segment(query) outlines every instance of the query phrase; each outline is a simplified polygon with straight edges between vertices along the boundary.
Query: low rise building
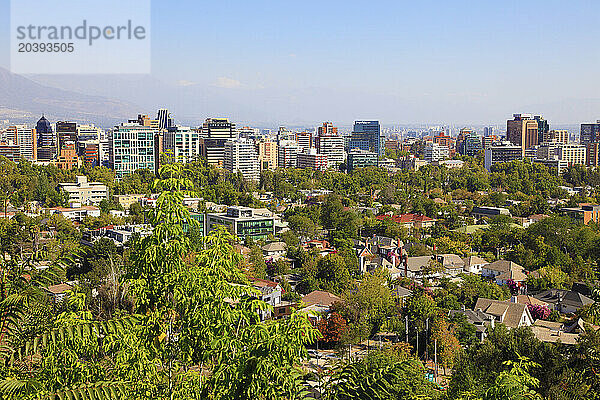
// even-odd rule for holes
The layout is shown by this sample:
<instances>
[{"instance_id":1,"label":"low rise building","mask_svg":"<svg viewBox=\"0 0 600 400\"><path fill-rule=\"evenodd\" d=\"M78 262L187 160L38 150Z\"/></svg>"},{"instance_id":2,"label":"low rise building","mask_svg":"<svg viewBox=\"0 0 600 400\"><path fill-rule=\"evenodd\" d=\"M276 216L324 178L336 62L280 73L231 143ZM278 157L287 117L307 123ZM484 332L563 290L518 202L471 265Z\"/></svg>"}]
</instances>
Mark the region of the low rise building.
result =
<instances>
[{"instance_id":1,"label":"low rise building","mask_svg":"<svg viewBox=\"0 0 600 400\"><path fill-rule=\"evenodd\" d=\"M214 230L218 226L225 226L233 234L241 239L250 238L255 240L266 239L271 235L275 235L274 226L274 217L270 215L255 213L255 210L251 208L238 206L232 206L227 209L226 213L208 213L206 219L206 227L207 233Z\"/></svg>"},{"instance_id":2,"label":"low rise building","mask_svg":"<svg viewBox=\"0 0 600 400\"><path fill-rule=\"evenodd\" d=\"M495 217L501 215L505 215L509 216L511 215L509 210L505 208L498 207L482 206L473 207L471 214L474 218L479 219L486 217L490 218Z\"/></svg>"},{"instance_id":3,"label":"low rise building","mask_svg":"<svg viewBox=\"0 0 600 400\"><path fill-rule=\"evenodd\" d=\"M574 219L586 225L587 225L591 222L596 223L600 223L600 205L592 204L580 204L580 207L563 208L561 211L565 214Z\"/></svg>"},{"instance_id":4,"label":"low rise building","mask_svg":"<svg viewBox=\"0 0 600 400\"><path fill-rule=\"evenodd\" d=\"M81 206L83 207L73 208L58 207L43 209L42 211L48 212L50 215L54 214L58 214L62 215L66 218L76 222L82 222L86 216L95 217L100 217L100 209L96 207L92 206Z\"/></svg>"},{"instance_id":5,"label":"low rise building","mask_svg":"<svg viewBox=\"0 0 600 400\"><path fill-rule=\"evenodd\" d=\"M378 166L379 162L379 157L377 153L358 149L354 149L349 152L347 156L347 167L348 173L358 168L363 168L371 166Z\"/></svg>"},{"instance_id":6,"label":"low rise building","mask_svg":"<svg viewBox=\"0 0 600 400\"><path fill-rule=\"evenodd\" d=\"M511 281L517 283L520 287L523 286L527 277L523 267L515 262L504 260L498 260L482 266L481 271L482 276L494 279L498 285L504 285Z\"/></svg>"},{"instance_id":7,"label":"low rise building","mask_svg":"<svg viewBox=\"0 0 600 400\"><path fill-rule=\"evenodd\" d=\"M70 203L77 203L80 205L94 205L98 204L103 200L108 199L109 195L109 190L107 186L98 182L88 182L87 176L76 176L76 183L58 183L59 188L68 194Z\"/></svg>"},{"instance_id":8,"label":"low rise building","mask_svg":"<svg viewBox=\"0 0 600 400\"><path fill-rule=\"evenodd\" d=\"M531 326L533 323L533 318L527 306L523 304L489 299L483 298L479 298L475 304L474 311L480 312L486 315L489 320L497 323L501 323L510 328L516 328L524 326Z\"/></svg>"},{"instance_id":9,"label":"low rise building","mask_svg":"<svg viewBox=\"0 0 600 400\"><path fill-rule=\"evenodd\" d=\"M550 289L533 296L537 299L551 305L553 309L561 313L574 313L581 308L587 305L593 304L594 300L580 293L571 290L555 289Z\"/></svg>"},{"instance_id":10,"label":"low rise building","mask_svg":"<svg viewBox=\"0 0 600 400\"><path fill-rule=\"evenodd\" d=\"M490 171L492 166L499 163L504 163L516 160L522 160L524 155L522 147L505 141L505 142L494 143L490 146L485 148L484 165L487 170Z\"/></svg>"}]
</instances>

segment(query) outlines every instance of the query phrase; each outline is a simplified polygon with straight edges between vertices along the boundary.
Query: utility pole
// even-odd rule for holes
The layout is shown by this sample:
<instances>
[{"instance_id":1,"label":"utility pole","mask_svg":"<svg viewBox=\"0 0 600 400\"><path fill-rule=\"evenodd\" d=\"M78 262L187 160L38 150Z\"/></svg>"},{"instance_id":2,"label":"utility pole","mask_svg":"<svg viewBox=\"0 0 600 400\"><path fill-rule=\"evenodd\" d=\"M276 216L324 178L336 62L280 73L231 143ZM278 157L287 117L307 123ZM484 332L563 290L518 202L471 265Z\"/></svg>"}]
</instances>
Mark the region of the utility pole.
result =
<instances>
[{"instance_id":1,"label":"utility pole","mask_svg":"<svg viewBox=\"0 0 600 400\"><path fill-rule=\"evenodd\" d=\"M429 318L427 318L426 321L426 326L425 337L426 335L425 344L425 360L427 363L428 359L428 345L429 327Z\"/></svg>"},{"instance_id":2,"label":"utility pole","mask_svg":"<svg viewBox=\"0 0 600 400\"><path fill-rule=\"evenodd\" d=\"M405 319L406 342L408 345L409 341L409 327L408 316L406 316Z\"/></svg>"},{"instance_id":3,"label":"utility pole","mask_svg":"<svg viewBox=\"0 0 600 400\"><path fill-rule=\"evenodd\" d=\"M419 334L418 325L416 328L416 353L418 359L419 357Z\"/></svg>"},{"instance_id":4,"label":"utility pole","mask_svg":"<svg viewBox=\"0 0 600 400\"><path fill-rule=\"evenodd\" d=\"M434 378L436 384L438 381L438 377L437 358L437 339L435 339L434 344Z\"/></svg>"}]
</instances>

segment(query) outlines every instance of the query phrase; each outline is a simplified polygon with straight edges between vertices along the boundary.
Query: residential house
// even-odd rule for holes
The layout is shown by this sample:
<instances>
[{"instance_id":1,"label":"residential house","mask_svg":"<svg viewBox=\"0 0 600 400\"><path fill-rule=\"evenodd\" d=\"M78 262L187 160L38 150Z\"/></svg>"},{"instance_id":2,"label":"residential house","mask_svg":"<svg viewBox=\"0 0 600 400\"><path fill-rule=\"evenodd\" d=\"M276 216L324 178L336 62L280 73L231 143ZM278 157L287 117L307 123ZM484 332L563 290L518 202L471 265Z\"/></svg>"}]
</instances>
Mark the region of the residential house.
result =
<instances>
[{"instance_id":1,"label":"residential house","mask_svg":"<svg viewBox=\"0 0 600 400\"><path fill-rule=\"evenodd\" d=\"M68 292L74 288L66 283L59 283L61 284L52 285L44 288L47 292L53 303L60 303L68 298Z\"/></svg>"},{"instance_id":2,"label":"residential house","mask_svg":"<svg viewBox=\"0 0 600 400\"><path fill-rule=\"evenodd\" d=\"M518 303L528 305L533 305L546 307L551 308L549 304L534 297L526 294L518 294L520 295L516 295L512 296L510 301L514 303Z\"/></svg>"},{"instance_id":3,"label":"residential house","mask_svg":"<svg viewBox=\"0 0 600 400\"><path fill-rule=\"evenodd\" d=\"M561 313L574 313L581 308L589 304L593 304L594 300L580 293L571 290L555 289L549 289L534 296L535 298L551 305L551 308Z\"/></svg>"},{"instance_id":4,"label":"residential house","mask_svg":"<svg viewBox=\"0 0 600 400\"><path fill-rule=\"evenodd\" d=\"M490 263L485 260L477 256L469 256L464 259L464 272L472 274L476 274L480 275L482 272L482 267Z\"/></svg>"},{"instance_id":5,"label":"residential house","mask_svg":"<svg viewBox=\"0 0 600 400\"><path fill-rule=\"evenodd\" d=\"M329 313L331 309L331 306L337 302L342 302L341 298L331 293L324 291L316 290L302 297L302 301L305 306L304 310L309 312L309 319L313 322L318 322L322 315Z\"/></svg>"},{"instance_id":6,"label":"residential house","mask_svg":"<svg viewBox=\"0 0 600 400\"><path fill-rule=\"evenodd\" d=\"M538 340L549 343L558 343L570 345L575 345L582 331L578 331L572 328L578 325L578 323L576 323L571 326L566 326L559 322L554 322L542 320L536 320L534 324L531 327L532 332Z\"/></svg>"},{"instance_id":7,"label":"residential house","mask_svg":"<svg viewBox=\"0 0 600 400\"><path fill-rule=\"evenodd\" d=\"M452 254L439 254L437 255L408 257L406 261L406 272L408 277L421 278L438 278L444 276L456 276L464 271L465 262L458 255ZM402 276L405 276L404 271L401 266L400 268L403 272Z\"/></svg>"},{"instance_id":8,"label":"residential house","mask_svg":"<svg viewBox=\"0 0 600 400\"><path fill-rule=\"evenodd\" d=\"M482 265L481 272L482 276L494 279L498 285L505 285L511 280L515 282L519 287L523 287L527 276L524 271L523 267L511 261L503 260L498 260L483 266Z\"/></svg>"},{"instance_id":9,"label":"residential house","mask_svg":"<svg viewBox=\"0 0 600 400\"><path fill-rule=\"evenodd\" d=\"M495 300L483 298L479 298L476 303L473 311L478 311L483 313L490 317L491 320L498 323L502 323L509 328L515 328L523 326L529 326L533 324L533 318L530 313L528 308L525 304L513 303L506 301Z\"/></svg>"},{"instance_id":10,"label":"residential house","mask_svg":"<svg viewBox=\"0 0 600 400\"><path fill-rule=\"evenodd\" d=\"M470 310L466 309L464 310L450 310L449 315L450 317L456 314L461 314L465 315L467 322L475 326L476 329L475 334L477 339L481 342L485 339L486 335L487 327L493 324L494 319L489 316L478 310Z\"/></svg>"},{"instance_id":11,"label":"residential house","mask_svg":"<svg viewBox=\"0 0 600 400\"><path fill-rule=\"evenodd\" d=\"M287 246L285 242L273 242L266 245L262 246L262 252L264 257L272 261L275 261L282 257L284 257L286 253Z\"/></svg>"},{"instance_id":12,"label":"residential house","mask_svg":"<svg viewBox=\"0 0 600 400\"><path fill-rule=\"evenodd\" d=\"M325 240L312 240L302 243L303 250L309 251L312 249L317 249L320 255L324 257L329 254L336 253L336 249L330 246L329 242Z\"/></svg>"},{"instance_id":13,"label":"residential house","mask_svg":"<svg viewBox=\"0 0 600 400\"><path fill-rule=\"evenodd\" d=\"M414 214L410 213L408 214L394 215L386 214L377 216L376 219L381 221L390 218L395 222L410 230L415 229L429 228L434 226L437 220L428 217L420 214Z\"/></svg>"},{"instance_id":14,"label":"residential house","mask_svg":"<svg viewBox=\"0 0 600 400\"><path fill-rule=\"evenodd\" d=\"M250 280L253 287L259 290L261 294L260 293L259 299L270 305L274 308L281 304L283 292L283 290L279 284L279 283L267 280L259 279L255 278L251 278ZM262 320L269 319L272 315L271 310L258 310L259 314Z\"/></svg>"}]
</instances>

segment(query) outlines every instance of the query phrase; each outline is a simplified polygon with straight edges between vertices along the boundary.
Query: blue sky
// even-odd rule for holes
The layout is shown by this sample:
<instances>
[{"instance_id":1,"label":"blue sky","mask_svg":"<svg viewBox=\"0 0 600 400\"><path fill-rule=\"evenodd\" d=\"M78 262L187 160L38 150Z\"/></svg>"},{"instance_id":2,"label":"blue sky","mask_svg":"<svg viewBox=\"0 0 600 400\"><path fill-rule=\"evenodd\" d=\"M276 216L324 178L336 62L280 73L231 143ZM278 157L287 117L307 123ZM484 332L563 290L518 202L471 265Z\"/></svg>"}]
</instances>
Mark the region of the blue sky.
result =
<instances>
[{"instance_id":1,"label":"blue sky","mask_svg":"<svg viewBox=\"0 0 600 400\"><path fill-rule=\"evenodd\" d=\"M311 1L156 1L152 2L152 77L173 93L172 105L199 102L207 109L195 111L191 105L180 113L197 119L207 112L218 112L210 108L213 95L222 113L257 122L291 121L300 123L329 119L349 124L353 118L375 117L389 123L440 122L500 122L514 112L542 113L558 122L567 123L600 118L598 66L600 57L597 47L600 37L600 1L541 1ZM0 20L0 65L8 67L8 0L0 0L2 16Z\"/></svg>"}]
</instances>

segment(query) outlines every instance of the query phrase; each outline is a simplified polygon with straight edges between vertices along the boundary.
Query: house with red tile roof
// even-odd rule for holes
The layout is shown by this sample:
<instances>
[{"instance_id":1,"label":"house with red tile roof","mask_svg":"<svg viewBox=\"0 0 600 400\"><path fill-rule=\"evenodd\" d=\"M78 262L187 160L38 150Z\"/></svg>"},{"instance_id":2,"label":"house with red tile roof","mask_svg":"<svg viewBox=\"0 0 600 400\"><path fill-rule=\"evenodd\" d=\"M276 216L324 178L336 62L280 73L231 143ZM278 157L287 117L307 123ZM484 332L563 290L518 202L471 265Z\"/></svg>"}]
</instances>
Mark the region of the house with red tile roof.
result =
<instances>
[{"instance_id":1,"label":"house with red tile roof","mask_svg":"<svg viewBox=\"0 0 600 400\"><path fill-rule=\"evenodd\" d=\"M407 214L394 215L390 215L386 214L377 216L376 219L382 221L388 218L392 219L396 223L400 224L409 229L417 228L417 229L433 227L437 221L436 219L430 218L424 215L418 214L407 213Z\"/></svg>"}]
</instances>

